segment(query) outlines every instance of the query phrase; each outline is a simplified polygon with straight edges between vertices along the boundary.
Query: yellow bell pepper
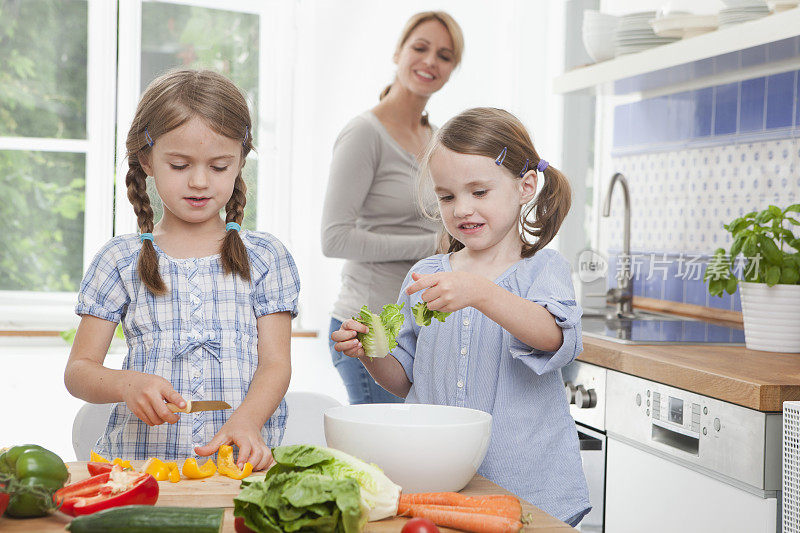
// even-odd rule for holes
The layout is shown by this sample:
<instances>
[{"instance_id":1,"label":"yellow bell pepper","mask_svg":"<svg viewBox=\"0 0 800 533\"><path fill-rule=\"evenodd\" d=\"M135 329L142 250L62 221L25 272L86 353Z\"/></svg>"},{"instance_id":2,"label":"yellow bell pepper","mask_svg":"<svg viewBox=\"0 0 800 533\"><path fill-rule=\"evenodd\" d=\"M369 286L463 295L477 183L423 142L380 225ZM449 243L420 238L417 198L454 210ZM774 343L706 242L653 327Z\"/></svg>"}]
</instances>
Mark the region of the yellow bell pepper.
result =
<instances>
[{"instance_id":1,"label":"yellow bell pepper","mask_svg":"<svg viewBox=\"0 0 800 533\"><path fill-rule=\"evenodd\" d=\"M92 450L90 452L90 462L110 463L110 461L101 456Z\"/></svg>"},{"instance_id":2,"label":"yellow bell pepper","mask_svg":"<svg viewBox=\"0 0 800 533\"><path fill-rule=\"evenodd\" d=\"M123 469L133 469L133 468L129 460L123 460L120 458L116 458L111 462L113 463L111 464L118 465Z\"/></svg>"},{"instance_id":3,"label":"yellow bell pepper","mask_svg":"<svg viewBox=\"0 0 800 533\"><path fill-rule=\"evenodd\" d=\"M221 445L218 451L218 462L217 469L220 474L237 480L243 479L251 474L253 470L253 466L250 462L245 463L245 467L241 469L233 462L233 451L231 445Z\"/></svg>"},{"instance_id":4,"label":"yellow bell pepper","mask_svg":"<svg viewBox=\"0 0 800 533\"><path fill-rule=\"evenodd\" d=\"M176 463L168 463L170 469L169 470L168 478L170 482L175 483L179 482L181 478L180 472L178 468ZM174 468L172 465L174 464Z\"/></svg>"},{"instance_id":5,"label":"yellow bell pepper","mask_svg":"<svg viewBox=\"0 0 800 533\"><path fill-rule=\"evenodd\" d=\"M188 458L183 462L182 472L184 476L190 479L200 479L212 476L217 470L214 462L210 459L204 463L202 467L199 467L196 458Z\"/></svg>"},{"instance_id":6,"label":"yellow bell pepper","mask_svg":"<svg viewBox=\"0 0 800 533\"><path fill-rule=\"evenodd\" d=\"M163 481L169 479L170 470L169 466L159 459L154 457L147 460L143 466L142 471L150 474L158 481Z\"/></svg>"}]
</instances>

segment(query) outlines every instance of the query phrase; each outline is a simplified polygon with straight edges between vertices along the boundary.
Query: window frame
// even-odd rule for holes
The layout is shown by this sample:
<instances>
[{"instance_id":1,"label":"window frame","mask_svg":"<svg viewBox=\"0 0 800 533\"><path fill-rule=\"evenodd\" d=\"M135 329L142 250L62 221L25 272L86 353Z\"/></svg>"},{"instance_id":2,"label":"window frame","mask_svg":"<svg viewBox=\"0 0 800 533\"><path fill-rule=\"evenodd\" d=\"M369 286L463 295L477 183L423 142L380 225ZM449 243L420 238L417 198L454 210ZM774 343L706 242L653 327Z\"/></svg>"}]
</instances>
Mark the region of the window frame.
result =
<instances>
[{"instance_id":1,"label":"window frame","mask_svg":"<svg viewBox=\"0 0 800 533\"><path fill-rule=\"evenodd\" d=\"M268 133L265 120L259 120L255 140L258 152L251 152L248 158L259 161L257 174L258 192L257 229L269 231L288 244L291 234L291 181L278 177L291 175L291 162L293 93L296 1L263 0L86 0L87 4L87 98L86 139L71 139L0 137L0 150L42 151L83 153L86 157L83 266L84 273L97 251L113 236L137 231L135 216L127 198L125 141L139 97L141 61L141 19L143 2L152 1L255 14L259 16L259 109L251 109L251 113L264 117L263 110L271 106L275 127L274 136ZM78 292L15 291L0 291L0 334L68 329L79 322L73 308Z\"/></svg>"},{"instance_id":2,"label":"window frame","mask_svg":"<svg viewBox=\"0 0 800 533\"><path fill-rule=\"evenodd\" d=\"M87 4L87 52L86 139L67 139L24 137L0 137L0 150L39 151L85 154L84 246L83 257L84 268L88 265L97 249L112 236L113 210L112 195L114 184L110 178L114 171L114 133L113 122L107 119L114 116L116 77L116 40L117 4L106 0L85 0ZM63 302L70 297L74 301L76 293L67 292L17 291L0 291L0 330L35 329L64 325Z\"/></svg>"}]
</instances>

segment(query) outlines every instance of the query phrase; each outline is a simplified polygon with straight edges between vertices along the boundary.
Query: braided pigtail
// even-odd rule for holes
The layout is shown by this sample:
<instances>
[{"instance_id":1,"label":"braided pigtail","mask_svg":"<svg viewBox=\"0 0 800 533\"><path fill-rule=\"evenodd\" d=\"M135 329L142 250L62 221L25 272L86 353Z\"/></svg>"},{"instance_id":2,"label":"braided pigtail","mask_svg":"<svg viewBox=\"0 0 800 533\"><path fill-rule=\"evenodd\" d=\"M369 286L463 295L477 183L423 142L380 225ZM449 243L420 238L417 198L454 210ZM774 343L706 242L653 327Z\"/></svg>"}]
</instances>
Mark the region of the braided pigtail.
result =
<instances>
[{"instance_id":1,"label":"braided pigtail","mask_svg":"<svg viewBox=\"0 0 800 533\"><path fill-rule=\"evenodd\" d=\"M228 230L224 239L221 250L221 263L226 274L232 273L237 274L247 281L251 280L249 258L244 244L238 231ZM240 171L235 180L233 192L226 206L226 223L234 222L241 225L244 217L244 208L246 204L246 194L247 188Z\"/></svg>"},{"instance_id":2,"label":"braided pigtail","mask_svg":"<svg viewBox=\"0 0 800 533\"><path fill-rule=\"evenodd\" d=\"M141 233L153 233L153 219L154 215L146 188L146 174L139 162L137 155L129 155L129 169L126 176L126 183L129 200L133 206L137 219L137 224ZM160 274L158 266L158 258L152 241L144 238L138 261L139 274L142 281L149 290L156 295L162 295L167 293L167 288Z\"/></svg>"}]
</instances>

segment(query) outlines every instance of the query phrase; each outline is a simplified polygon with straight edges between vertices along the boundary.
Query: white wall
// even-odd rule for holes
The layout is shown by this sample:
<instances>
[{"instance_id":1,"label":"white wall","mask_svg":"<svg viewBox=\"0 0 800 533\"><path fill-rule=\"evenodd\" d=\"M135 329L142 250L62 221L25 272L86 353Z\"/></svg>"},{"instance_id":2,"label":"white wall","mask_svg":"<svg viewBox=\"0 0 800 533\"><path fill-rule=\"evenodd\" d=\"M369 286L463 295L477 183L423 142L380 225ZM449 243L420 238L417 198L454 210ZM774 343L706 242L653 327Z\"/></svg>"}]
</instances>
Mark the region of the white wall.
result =
<instances>
[{"instance_id":1,"label":"white wall","mask_svg":"<svg viewBox=\"0 0 800 533\"><path fill-rule=\"evenodd\" d=\"M302 323L295 326L319 330L326 337L330 311L338 292L341 261L325 258L321 255L319 228L332 146L339 131L353 116L376 105L380 91L394 78L392 57L397 39L407 19L418 11L441 9L450 13L462 27L465 37L465 51L460 68L452 75L449 84L431 98L428 109L433 123L441 125L450 117L469 107L480 106L502 107L518 115L531 131L540 154L550 160L549 154L560 154L560 101L551 92L552 77L561 72L563 61L563 2L504 0L492 2L477 0L378 2L371 0L299 0L293 125L292 196L293 214L290 245L299 267L303 286L301 293Z\"/></svg>"}]
</instances>

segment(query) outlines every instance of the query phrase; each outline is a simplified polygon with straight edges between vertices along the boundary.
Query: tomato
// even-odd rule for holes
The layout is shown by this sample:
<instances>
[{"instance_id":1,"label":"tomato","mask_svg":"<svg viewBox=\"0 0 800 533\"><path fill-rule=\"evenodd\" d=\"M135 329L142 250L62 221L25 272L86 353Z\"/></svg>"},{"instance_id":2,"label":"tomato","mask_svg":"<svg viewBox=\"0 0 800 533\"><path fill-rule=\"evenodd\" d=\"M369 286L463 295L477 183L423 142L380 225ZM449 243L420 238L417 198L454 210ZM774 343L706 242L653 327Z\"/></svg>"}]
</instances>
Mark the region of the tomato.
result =
<instances>
[{"instance_id":1,"label":"tomato","mask_svg":"<svg viewBox=\"0 0 800 533\"><path fill-rule=\"evenodd\" d=\"M430 520L423 518L412 518L406 522L401 531L401 533L440 533L438 527Z\"/></svg>"},{"instance_id":2,"label":"tomato","mask_svg":"<svg viewBox=\"0 0 800 533\"><path fill-rule=\"evenodd\" d=\"M245 525L245 520L241 517L236 517L234 523L234 528L236 533L256 533Z\"/></svg>"}]
</instances>

